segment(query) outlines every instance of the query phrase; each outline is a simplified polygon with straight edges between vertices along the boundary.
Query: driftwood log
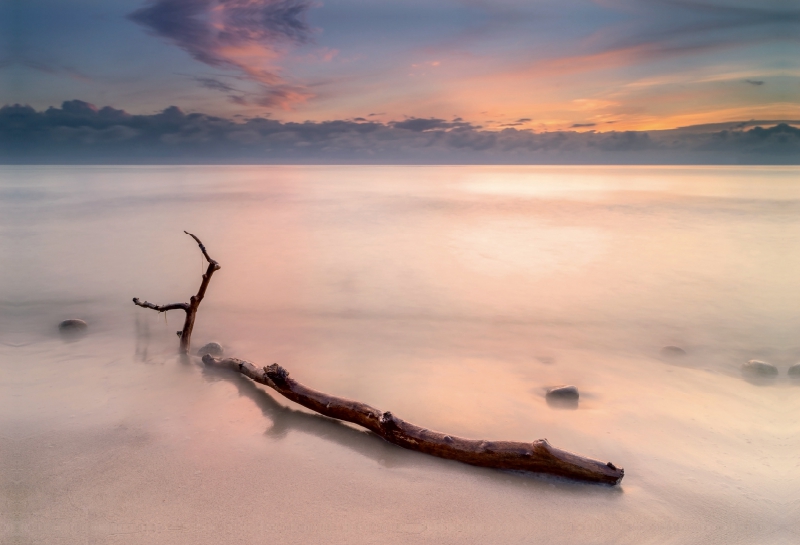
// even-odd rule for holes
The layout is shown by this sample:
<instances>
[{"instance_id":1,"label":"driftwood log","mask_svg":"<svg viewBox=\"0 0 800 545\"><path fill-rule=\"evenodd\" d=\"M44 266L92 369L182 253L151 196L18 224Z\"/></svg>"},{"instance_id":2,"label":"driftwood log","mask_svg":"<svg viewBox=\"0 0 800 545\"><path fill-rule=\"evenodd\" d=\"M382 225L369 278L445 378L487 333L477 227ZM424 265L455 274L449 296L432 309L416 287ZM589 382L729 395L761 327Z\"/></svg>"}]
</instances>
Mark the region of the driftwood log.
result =
<instances>
[{"instance_id":1,"label":"driftwood log","mask_svg":"<svg viewBox=\"0 0 800 545\"><path fill-rule=\"evenodd\" d=\"M215 271L221 268L217 261L211 259L205 247L198 237L193 234L184 231L184 233L192 237L197 243L204 257L208 261L208 266L206 272L202 277L201 285L196 295L191 296L189 303L176 303L165 305L155 305L146 301L142 302L136 297L133 298L133 303L141 307L163 312L171 310L184 310L186 314L183 329L176 334L180 337L180 352L184 354L188 354L190 349L191 337L197 311L200 304L204 297L212 276Z\"/></svg>"},{"instance_id":2,"label":"driftwood log","mask_svg":"<svg viewBox=\"0 0 800 545\"><path fill-rule=\"evenodd\" d=\"M611 463L606 463L553 447L544 439L529 443L505 441L490 441L466 439L426 429L405 421L389 412L383 412L367 404L326 394L307 387L289 377L289 373L276 363L266 367L259 367L250 362L234 358L215 358L206 354L202 359L205 364L236 370L254 381L268 386L292 401L323 415L362 426L389 442L408 449L477 466L511 470L519 470L545 473L585 481L614 485L620 483L625 471Z\"/></svg>"},{"instance_id":3,"label":"driftwood log","mask_svg":"<svg viewBox=\"0 0 800 545\"><path fill-rule=\"evenodd\" d=\"M254 381L267 386L294 402L325 416L362 426L389 442L408 449L477 466L501 469L540 472L583 481L613 485L620 484L625 471L610 462L606 463L553 447L544 438L530 443L503 441L471 440L441 433L417 426L366 404L316 391L292 379L284 368L276 364L261 368L250 362L234 358L216 358L206 354L202 359L205 365L235 370ZM221 266L209 256L204 245L195 235L184 231L196 241L208 265L197 294L191 297L190 302L159 305L133 298L134 305L162 312L179 309L185 311L186 317L183 330L178 332L181 353L189 354L191 336L196 314L214 272Z\"/></svg>"}]
</instances>

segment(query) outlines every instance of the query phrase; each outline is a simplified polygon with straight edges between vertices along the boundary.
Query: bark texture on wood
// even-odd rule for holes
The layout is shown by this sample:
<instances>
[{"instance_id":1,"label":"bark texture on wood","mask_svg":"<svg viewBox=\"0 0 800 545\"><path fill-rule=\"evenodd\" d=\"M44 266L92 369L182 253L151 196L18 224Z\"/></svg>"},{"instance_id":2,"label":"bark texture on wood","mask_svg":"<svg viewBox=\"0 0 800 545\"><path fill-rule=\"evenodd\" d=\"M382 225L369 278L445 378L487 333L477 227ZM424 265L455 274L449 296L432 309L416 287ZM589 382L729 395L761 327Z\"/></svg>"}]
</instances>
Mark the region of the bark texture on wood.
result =
<instances>
[{"instance_id":1,"label":"bark texture on wood","mask_svg":"<svg viewBox=\"0 0 800 545\"><path fill-rule=\"evenodd\" d=\"M284 368L276 364L261 368L250 362L234 358L215 358L207 354L203 359L204 364L233 369L257 382L268 386L292 401L323 415L363 426L387 441L405 448L478 466L511 470L520 470L545 473L584 481L616 485L622 480L625 471L609 462L605 463L553 447L544 439L530 443L503 441L471 440L445 434L420 427L363 403L322 393L307 387L292 379Z\"/></svg>"},{"instance_id":2,"label":"bark texture on wood","mask_svg":"<svg viewBox=\"0 0 800 545\"><path fill-rule=\"evenodd\" d=\"M197 243L204 257L208 263L208 267L202 277L202 281L199 289L196 295L191 296L189 303L176 303L165 305L155 305L146 301L142 302L137 298L133 298L133 303L141 307L155 310L159 312L165 312L169 310L184 310L186 314L183 330L176 332L180 338L180 352L188 355L190 348L191 336L197 311L200 303L204 297L208 287L211 277L215 271L221 268L217 261L210 258L205 247L198 237L191 233L184 231L184 233L192 237Z\"/></svg>"}]
</instances>

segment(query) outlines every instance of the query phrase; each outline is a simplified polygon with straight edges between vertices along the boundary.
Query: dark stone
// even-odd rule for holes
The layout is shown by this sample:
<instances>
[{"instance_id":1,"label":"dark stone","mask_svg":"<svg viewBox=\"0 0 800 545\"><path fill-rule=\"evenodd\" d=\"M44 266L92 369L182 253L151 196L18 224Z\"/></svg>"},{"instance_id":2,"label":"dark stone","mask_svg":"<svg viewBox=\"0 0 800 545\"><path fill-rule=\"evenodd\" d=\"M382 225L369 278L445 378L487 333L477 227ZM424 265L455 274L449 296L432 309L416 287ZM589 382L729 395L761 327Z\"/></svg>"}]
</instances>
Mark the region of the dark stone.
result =
<instances>
[{"instance_id":1,"label":"dark stone","mask_svg":"<svg viewBox=\"0 0 800 545\"><path fill-rule=\"evenodd\" d=\"M218 343L214 342L210 342L198 349L197 355L200 356L210 355L214 357L221 357L224 352L223 347Z\"/></svg>"},{"instance_id":2,"label":"dark stone","mask_svg":"<svg viewBox=\"0 0 800 545\"><path fill-rule=\"evenodd\" d=\"M78 319L68 319L61 322L58 327L61 338L67 341L75 341L85 336L88 330L88 326L85 321Z\"/></svg>"},{"instance_id":3,"label":"dark stone","mask_svg":"<svg viewBox=\"0 0 800 545\"><path fill-rule=\"evenodd\" d=\"M789 377L793 379L800 379L800 363L797 363L788 368L788 373Z\"/></svg>"},{"instance_id":4,"label":"dark stone","mask_svg":"<svg viewBox=\"0 0 800 545\"><path fill-rule=\"evenodd\" d=\"M661 354L668 357L683 357L687 355L685 350L677 346L666 346L661 349Z\"/></svg>"},{"instance_id":5,"label":"dark stone","mask_svg":"<svg viewBox=\"0 0 800 545\"><path fill-rule=\"evenodd\" d=\"M59 331L63 332L72 331L84 331L89 327L85 321L78 319L68 319L63 321L59 325Z\"/></svg>"},{"instance_id":6,"label":"dark stone","mask_svg":"<svg viewBox=\"0 0 800 545\"><path fill-rule=\"evenodd\" d=\"M578 390L575 386L567 385L552 387L547 390L546 396L551 398L566 399L572 399L576 400L579 399L579 394Z\"/></svg>"},{"instance_id":7,"label":"dark stone","mask_svg":"<svg viewBox=\"0 0 800 545\"><path fill-rule=\"evenodd\" d=\"M575 409L578 407L579 395L578 389L574 386L568 385L563 385L554 387L548 389L545 396L547 402L551 407L558 408Z\"/></svg>"},{"instance_id":8,"label":"dark stone","mask_svg":"<svg viewBox=\"0 0 800 545\"><path fill-rule=\"evenodd\" d=\"M778 369L773 365L769 363L757 360L751 360L742 365L742 372L746 375L753 377L764 378L773 378L778 376Z\"/></svg>"}]
</instances>

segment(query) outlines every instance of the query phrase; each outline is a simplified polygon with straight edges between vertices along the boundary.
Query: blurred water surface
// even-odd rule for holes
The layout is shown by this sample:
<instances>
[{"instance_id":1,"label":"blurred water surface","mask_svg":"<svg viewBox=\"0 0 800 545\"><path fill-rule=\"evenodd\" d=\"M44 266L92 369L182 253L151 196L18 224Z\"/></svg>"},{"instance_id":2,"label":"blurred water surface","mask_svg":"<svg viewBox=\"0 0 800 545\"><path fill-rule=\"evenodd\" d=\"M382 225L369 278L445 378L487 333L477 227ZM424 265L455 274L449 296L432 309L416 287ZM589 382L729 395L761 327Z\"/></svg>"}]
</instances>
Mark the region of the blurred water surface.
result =
<instances>
[{"instance_id":1,"label":"blurred water surface","mask_svg":"<svg viewBox=\"0 0 800 545\"><path fill-rule=\"evenodd\" d=\"M800 535L798 387L786 370L800 359L800 168L635 167L203 167L1 167L0 181L0 541L14 543L199 543L240 542L413 543L795 543ZM622 487L610 488L474 468L398 449L358 430L305 412L243 379L176 358L180 312L160 314L133 306L132 296L160 304L186 301L199 285L204 261L184 229L197 234L220 265L198 314L193 347L214 339L230 354L266 365L278 361L307 386L364 401L426 427L474 438L528 440L546 437L553 444L626 467ZM576 411L547 405L545 388L572 383L582 392ZM741 375L741 365L752 358L776 364L779 377L764 381ZM56 324L67 318L84 318L90 331L81 339L60 338Z\"/></svg>"}]
</instances>

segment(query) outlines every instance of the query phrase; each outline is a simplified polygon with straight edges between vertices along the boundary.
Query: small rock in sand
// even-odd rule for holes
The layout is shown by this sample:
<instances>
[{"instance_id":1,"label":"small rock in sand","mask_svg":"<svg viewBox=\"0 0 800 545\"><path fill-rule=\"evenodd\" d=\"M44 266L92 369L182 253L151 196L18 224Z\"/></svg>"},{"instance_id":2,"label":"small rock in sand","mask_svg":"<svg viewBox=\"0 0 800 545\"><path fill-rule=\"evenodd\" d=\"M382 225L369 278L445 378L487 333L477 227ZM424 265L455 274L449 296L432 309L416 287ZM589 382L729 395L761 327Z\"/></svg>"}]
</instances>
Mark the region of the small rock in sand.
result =
<instances>
[{"instance_id":1,"label":"small rock in sand","mask_svg":"<svg viewBox=\"0 0 800 545\"><path fill-rule=\"evenodd\" d=\"M202 357L207 354L215 357L219 357L223 355L224 351L222 347L219 343L214 342L210 342L198 349L197 355Z\"/></svg>"},{"instance_id":2,"label":"small rock in sand","mask_svg":"<svg viewBox=\"0 0 800 545\"><path fill-rule=\"evenodd\" d=\"M562 408L576 409L578 405L579 395L578 389L574 386L570 385L562 385L547 389L546 396L546 401L551 407Z\"/></svg>"},{"instance_id":3,"label":"small rock in sand","mask_svg":"<svg viewBox=\"0 0 800 545\"><path fill-rule=\"evenodd\" d=\"M789 377L795 379L800 379L800 363L797 363L788 368L788 373Z\"/></svg>"},{"instance_id":4,"label":"small rock in sand","mask_svg":"<svg viewBox=\"0 0 800 545\"><path fill-rule=\"evenodd\" d=\"M87 329L87 324L85 321L78 319L68 319L61 322L58 326L60 331L82 331Z\"/></svg>"},{"instance_id":5,"label":"small rock in sand","mask_svg":"<svg viewBox=\"0 0 800 545\"><path fill-rule=\"evenodd\" d=\"M770 378L778 376L778 371L776 367L769 363L757 360L751 360L741 366L743 373L751 376L763 378Z\"/></svg>"},{"instance_id":6,"label":"small rock in sand","mask_svg":"<svg viewBox=\"0 0 800 545\"><path fill-rule=\"evenodd\" d=\"M685 350L677 346L666 346L661 349L661 354L668 357L682 357L687 355Z\"/></svg>"},{"instance_id":7,"label":"small rock in sand","mask_svg":"<svg viewBox=\"0 0 800 545\"><path fill-rule=\"evenodd\" d=\"M88 325L85 321L78 319L68 319L61 322L58 327L61 337L67 340L76 340L85 335L88 329Z\"/></svg>"},{"instance_id":8,"label":"small rock in sand","mask_svg":"<svg viewBox=\"0 0 800 545\"><path fill-rule=\"evenodd\" d=\"M554 387L548 389L546 395L548 398L577 400L579 398L579 394L578 390L575 386L569 385L563 385Z\"/></svg>"}]
</instances>

